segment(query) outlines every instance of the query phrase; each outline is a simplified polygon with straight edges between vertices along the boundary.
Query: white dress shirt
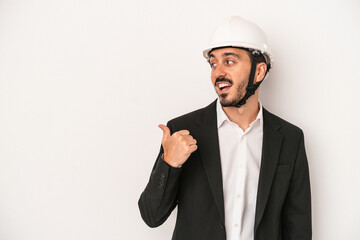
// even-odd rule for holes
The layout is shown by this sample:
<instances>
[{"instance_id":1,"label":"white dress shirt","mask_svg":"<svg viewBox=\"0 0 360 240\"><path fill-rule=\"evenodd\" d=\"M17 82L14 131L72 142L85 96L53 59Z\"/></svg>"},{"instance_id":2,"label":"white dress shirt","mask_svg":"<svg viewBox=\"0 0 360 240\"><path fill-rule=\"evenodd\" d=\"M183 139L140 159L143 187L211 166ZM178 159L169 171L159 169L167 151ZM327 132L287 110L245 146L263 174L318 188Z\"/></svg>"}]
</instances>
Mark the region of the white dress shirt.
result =
<instances>
[{"instance_id":1,"label":"white dress shirt","mask_svg":"<svg viewBox=\"0 0 360 240\"><path fill-rule=\"evenodd\" d=\"M227 240L254 240L254 231L255 213L258 183L259 173L261 161L263 134L263 114L261 102L259 100L259 111L256 118L244 132L236 123L231 122L223 110L218 98L217 103L217 113L218 133L221 162L224 197L226 236Z\"/></svg>"}]
</instances>

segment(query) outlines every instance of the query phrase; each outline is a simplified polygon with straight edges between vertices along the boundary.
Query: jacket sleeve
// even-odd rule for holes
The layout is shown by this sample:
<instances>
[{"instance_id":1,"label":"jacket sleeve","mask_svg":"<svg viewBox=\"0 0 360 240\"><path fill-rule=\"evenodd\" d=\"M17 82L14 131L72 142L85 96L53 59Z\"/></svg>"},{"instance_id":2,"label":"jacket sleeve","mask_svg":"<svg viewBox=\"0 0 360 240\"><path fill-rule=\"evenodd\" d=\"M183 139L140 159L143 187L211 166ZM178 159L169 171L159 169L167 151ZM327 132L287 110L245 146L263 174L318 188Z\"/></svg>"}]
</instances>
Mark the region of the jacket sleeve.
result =
<instances>
[{"instance_id":1,"label":"jacket sleeve","mask_svg":"<svg viewBox=\"0 0 360 240\"><path fill-rule=\"evenodd\" d=\"M298 151L294 167L292 178L282 211L282 240L308 240L312 239L311 207L311 195L309 174L308 163L305 150L303 133L301 130L301 133Z\"/></svg>"},{"instance_id":2,"label":"jacket sleeve","mask_svg":"<svg viewBox=\"0 0 360 240\"><path fill-rule=\"evenodd\" d=\"M167 164L162 158L163 150L161 145L160 151L158 155L155 163L151 173L149 181L145 189L142 193L138 202L139 209L142 217L146 224L150 227L157 227L164 223L171 213L176 206L177 202L178 183L182 168L175 168ZM172 130L168 122L167 124L172 134Z\"/></svg>"}]
</instances>

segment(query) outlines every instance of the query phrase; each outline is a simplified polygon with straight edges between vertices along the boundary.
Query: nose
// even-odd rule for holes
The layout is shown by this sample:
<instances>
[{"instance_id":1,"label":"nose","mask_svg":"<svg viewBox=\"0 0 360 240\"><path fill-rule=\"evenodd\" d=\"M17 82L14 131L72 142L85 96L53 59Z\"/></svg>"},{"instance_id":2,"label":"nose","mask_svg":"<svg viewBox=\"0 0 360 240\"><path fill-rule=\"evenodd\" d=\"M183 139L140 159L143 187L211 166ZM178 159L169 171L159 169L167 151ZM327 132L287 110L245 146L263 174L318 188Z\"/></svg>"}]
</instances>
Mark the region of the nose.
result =
<instances>
[{"instance_id":1,"label":"nose","mask_svg":"<svg viewBox=\"0 0 360 240\"><path fill-rule=\"evenodd\" d=\"M213 69L212 74L215 79L221 77L226 77L226 73L227 74L225 70L223 65L219 63L216 67L217 68Z\"/></svg>"}]
</instances>

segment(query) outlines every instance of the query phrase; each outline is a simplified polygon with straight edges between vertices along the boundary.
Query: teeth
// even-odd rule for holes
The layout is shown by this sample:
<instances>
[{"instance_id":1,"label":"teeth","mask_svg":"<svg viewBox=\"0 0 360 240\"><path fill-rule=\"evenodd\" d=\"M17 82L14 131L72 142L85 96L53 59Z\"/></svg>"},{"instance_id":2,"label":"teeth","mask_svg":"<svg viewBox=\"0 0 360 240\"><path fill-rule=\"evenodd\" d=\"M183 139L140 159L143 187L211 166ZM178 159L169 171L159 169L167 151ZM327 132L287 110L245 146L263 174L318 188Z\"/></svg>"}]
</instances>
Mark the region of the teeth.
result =
<instances>
[{"instance_id":1,"label":"teeth","mask_svg":"<svg viewBox=\"0 0 360 240\"><path fill-rule=\"evenodd\" d=\"M222 89L222 88L230 86L230 84L228 83L220 83L219 82L218 87Z\"/></svg>"}]
</instances>

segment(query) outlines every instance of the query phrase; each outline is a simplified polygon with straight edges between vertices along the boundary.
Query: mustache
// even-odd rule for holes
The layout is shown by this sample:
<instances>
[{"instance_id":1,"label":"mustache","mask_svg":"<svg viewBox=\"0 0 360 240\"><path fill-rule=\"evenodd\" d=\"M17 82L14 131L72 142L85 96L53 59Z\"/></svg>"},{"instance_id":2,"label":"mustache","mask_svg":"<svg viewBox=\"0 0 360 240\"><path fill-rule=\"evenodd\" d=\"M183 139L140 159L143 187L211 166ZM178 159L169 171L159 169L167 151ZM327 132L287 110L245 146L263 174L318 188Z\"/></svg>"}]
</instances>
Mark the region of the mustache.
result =
<instances>
[{"instance_id":1,"label":"mustache","mask_svg":"<svg viewBox=\"0 0 360 240\"><path fill-rule=\"evenodd\" d=\"M219 82L227 82L231 84L233 84L233 81L230 79L224 77L220 77L216 79L214 85L217 86L215 85Z\"/></svg>"}]
</instances>

